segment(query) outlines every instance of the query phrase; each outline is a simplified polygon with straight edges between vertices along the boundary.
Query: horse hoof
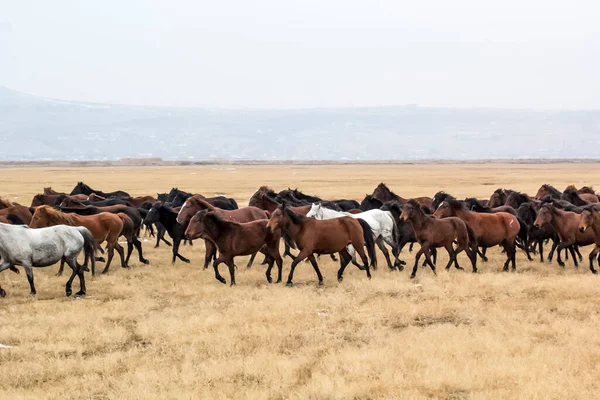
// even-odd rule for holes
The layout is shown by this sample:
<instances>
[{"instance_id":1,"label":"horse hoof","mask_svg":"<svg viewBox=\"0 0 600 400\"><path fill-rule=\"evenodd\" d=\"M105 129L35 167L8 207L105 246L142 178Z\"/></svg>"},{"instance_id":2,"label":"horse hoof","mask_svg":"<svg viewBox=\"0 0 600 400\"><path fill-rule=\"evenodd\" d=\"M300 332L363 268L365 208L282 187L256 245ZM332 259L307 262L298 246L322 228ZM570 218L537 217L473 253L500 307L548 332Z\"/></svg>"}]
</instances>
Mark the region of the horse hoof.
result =
<instances>
[{"instance_id":1,"label":"horse hoof","mask_svg":"<svg viewBox=\"0 0 600 400\"><path fill-rule=\"evenodd\" d=\"M142 259L142 263L146 265L150 264L149 260L144 259L143 261Z\"/></svg>"},{"instance_id":2,"label":"horse hoof","mask_svg":"<svg viewBox=\"0 0 600 400\"><path fill-rule=\"evenodd\" d=\"M236 286L236 284L233 280L230 284L230 287L235 286Z\"/></svg>"},{"instance_id":3,"label":"horse hoof","mask_svg":"<svg viewBox=\"0 0 600 400\"><path fill-rule=\"evenodd\" d=\"M598 271L596 270L592 270L590 271L594 274L598 274Z\"/></svg>"},{"instance_id":4,"label":"horse hoof","mask_svg":"<svg viewBox=\"0 0 600 400\"><path fill-rule=\"evenodd\" d=\"M75 294L75 298L82 298L86 296L86 293L82 291L80 291Z\"/></svg>"},{"instance_id":5,"label":"horse hoof","mask_svg":"<svg viewBox=\"0 0 600 400\"><path fill-rule=\"evenodd\" d=\"M58 272L58 274L57 272L55 276L59 277L62 276L63 273L62 272Z\"/></svg>"},{"instance_id":6,"label":"horse hoof","mask_svg":"<svg viewBox=\"0 0 600 400\"><path fill-rule=\"evenodd\" d=\"M279 279L275 282L277 283L281 283L282 281L282 279Z\"/></svg>"},{"instance_id":7,"label":"horse hoof","mask_svg":"<svg viewBox=\"0 0 600 400\"><path fill-rule=\"evenodd\" d=\"M271 277L267 277L267 280L269 284L272 284L272 278Z\"/></svg>"},{"instance_id":8,"label":"horse hoof","mask_svg":"<svg viewBox=\"0 0 600 400\"><path fill-rule=\"evenodd\" d=\"M410 279L414 279L415 278L415 274L411 274L410 277Z\"/></svg>"},{"instance_id":9,"label":"horse hoof","mask_svg":"<svg viewBox=\"0 0 600 400\"><path fill-rule=\"evenodd\" d=\"M104 257L99 257L95 259L97 260L96 261L102 262L105 263L105 261Z\"/></svg>"},{"instance_id":10,"label":"horse hoof","mask_svg":"<svg viewBox=\"0 0 600 400\"><path fill-rule=\"evenodd\" d=\"M4 298L5 296L6 298L6 291L4 289L0 288L0 297Z\"/></svg>"},{"instance_id":11,"label":"horse hoof","mask_svg":"<svg viewBox=\"0 0 600 400\"><path fill-rule=\"evenodd\" d=\"M30 296L35 297L36 296L36 292L32 292L31 291Z\"/></svg>"},{"instance_id":12,"label":"horse hoof","mask_svg":"<svg viewBox=\"0 0 600 400\"><path fill-rule=\"evenodd\" d=\"M338 277L338 282L341 283L342 283L343 279L343 277L341 276Z\"/></svg>"},{"instance_id":13,"label":"horse hoof","mask_svg":"<svg viewBox=\"0 0 600 400\"><path fill-rule=\"evenodd\" d=\"M226 280L223 278L217 278L218 281L223 284L226 284Z\"/></svg>"},{"instance_id":14,"label":"horse hoof","mask_svg":"<svg viewBox=\"0 0 600 400\"><path fill-rule=\"evenodd\" d=\"M89 268L85 265L82 265L81 268L82 271L85 272L90 272Z\"/></svg>"},{"instance_id":15,"label":"horse hoof","mask_svg":"<svg viewBox=\"0 0 600 400\"><path fill-rule=\"evenodd\" d=\"M319 281L318 286L320 287L324 286L324 285L323 281Z\"/></svg>"},{"instance_id":16,"label":"horse hoof","mask_svg":"<svg viewBox=\"0 0 600 400\"><path fill-rule=\"evenodd\" d=\"M184 261L186 263L190 263L190 260L188 259L184 259L181 261Z\"/></svg>"},{"instance_id":17,"label":"horse hoof","mask_svg":"<svg viewBox=\"0 0 600 400\"><path fill-rule=\"evenodd\" d=\"M290 281L289 281L286 283L286 287L293 287L293 283Z\"/></svg>"},{"instance_id":18,"label":"horse hoof","mask_svg":"<svg viewBox=\"0 0 600 400\"><path fill-rule=\"evenodd\" d=\"M66 292L66 296L69 297L71 296L72 292L72 290L71 289L67 289Z\"/></svg>"}]
</instances>

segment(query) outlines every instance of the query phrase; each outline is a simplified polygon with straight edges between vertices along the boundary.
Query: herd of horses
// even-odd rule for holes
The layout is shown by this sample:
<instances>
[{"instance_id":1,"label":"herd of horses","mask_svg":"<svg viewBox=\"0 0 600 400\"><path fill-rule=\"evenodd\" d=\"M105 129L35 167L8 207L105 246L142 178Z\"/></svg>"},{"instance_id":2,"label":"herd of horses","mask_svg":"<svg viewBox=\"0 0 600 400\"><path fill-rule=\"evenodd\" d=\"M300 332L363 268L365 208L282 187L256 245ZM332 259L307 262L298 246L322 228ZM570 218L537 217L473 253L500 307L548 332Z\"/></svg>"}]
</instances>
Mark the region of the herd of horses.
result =
<instances>
[{"instance_id":1,"label":"herd of horses","mask_svg":"<svg viewBox=\"0 0 600 400\"><path fill-rule=\"evenodd\" d=\"M304 260L310 262L321 286L324 280L317 261L319 255L339 256L338 282L342 281L345 268L351 263L371 277L371 269L377 269L376 246L382 251L390 270L402 271L406 263L399 258L404 246L419 244L410 277L414 279L423 256L424 265L436 273L437 249L444 248L449 256L446 271L452 267L462 270L457 255L465 251L474 273L478 271L477 260L487 261L486 248L500 246L506 256L503 271L516 270L516 255L520 249L530 261L536 253L544 263L544 244L552 243L547 259L550 263L556 251L558 265L565 267L561 252L577 266L582 259L580 246L596 245L589 255L589 269L595 274L594 262L600 253L600 198L591 187L567 187L563 192L547 184L542 185L535 196L508 189L496 189L488 199L467 198L460 200L441 190L432 197L403 198L381 183L360 202L347 199L324 199L290 189L277 192L266 186L260 187L250 198L246 207L239 207L234 199L223 196L207 197L174 188L168 193L135 197L124 191L104 192L79 182L69 194L47 188L33 198L29 207L0 198L0 271L7 269L20 273L16 266L22 266L26 272L32 294L36 293L32 268L52 265L60 261L58 275L62 275L65 263L73 270L65 287L67 296L72 294L71 285L76 276L81 284L77 296L86 295L84 272L89 271L94 275L96 262L104 263L103 274L108 272L116 249L122 268L129 268L130 257L135 249L140 263L148 264L139 238L143 227L156 239L155 248L162 243L172 247L172 261L191 262L180 253L181 244L201 238L205 245L204 270L212 263L216 280L226 284L218 269L222 262L228 266L231 285L235 285L235 257L251 255L247 268L251 267L257 254L263 253L267 281L272 284L271 269L277 264L277 283L282 281L284 256L293 259L286 284L292 287L295 268ZM83 265L76 260L83 250L85 256ZM120 237L127 241L127 253L119 241ZM282 254L279 248L282 240L285 246ZM0 286L0 296L7 294Z\"/></svg>"}]
</instances>

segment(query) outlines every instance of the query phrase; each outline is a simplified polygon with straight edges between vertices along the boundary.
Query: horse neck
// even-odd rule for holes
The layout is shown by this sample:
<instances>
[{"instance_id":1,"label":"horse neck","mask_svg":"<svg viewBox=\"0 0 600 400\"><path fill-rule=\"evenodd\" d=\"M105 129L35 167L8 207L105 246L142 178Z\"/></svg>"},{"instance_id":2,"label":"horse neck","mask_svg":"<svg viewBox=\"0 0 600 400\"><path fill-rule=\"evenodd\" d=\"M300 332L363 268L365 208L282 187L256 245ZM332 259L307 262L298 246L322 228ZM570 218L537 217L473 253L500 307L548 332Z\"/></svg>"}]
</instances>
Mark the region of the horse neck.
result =
<instances>
[{"instance_id":1,"label":"horse neck","mask_svg":"<svg viewBox=\"0 0 600 400\"><path fill-rule=\"evenodd\" d=\"M568 222L570 215L575 213L570 212L554 207L551 211L551 224L557 232L565 233L565 226L566 226L565 222Z\"/></svg>"},{"instance_id":2,"label":"horse neck","mask_svg":"<svg viewBox=\"0 0 600 400\"><path fill-rule=\"evenodd\" d=\"M48 213L49 219L52 222L58 222L58 224L72 225L78 225L78 215L76 214L69 214L56 211L51 211L53 212Z\"/></svg>"},{"instance_id":3,"label":"horse neck","mask_svg":"<svg viewBox=\"0 0 600 400\"><path fill-rule=\"evenodd\" d=\"M200 198L195 198L194 201L196 205L202 209L208 209L209 211L213 211L218 212L218 210L213 206L211 204Z\"/></svg>"},{"instance_id":4,"label":"horse neck","mask_svg":"<svg viewBox=\"0 0 600 400\"><path fill-rule=\"evenodd\" d=\"M425 213L419 212L416 215L409 219L415 231L421 231L425 229L430 222L429 217L424 214Z\"/></svg>"}]
</instances>

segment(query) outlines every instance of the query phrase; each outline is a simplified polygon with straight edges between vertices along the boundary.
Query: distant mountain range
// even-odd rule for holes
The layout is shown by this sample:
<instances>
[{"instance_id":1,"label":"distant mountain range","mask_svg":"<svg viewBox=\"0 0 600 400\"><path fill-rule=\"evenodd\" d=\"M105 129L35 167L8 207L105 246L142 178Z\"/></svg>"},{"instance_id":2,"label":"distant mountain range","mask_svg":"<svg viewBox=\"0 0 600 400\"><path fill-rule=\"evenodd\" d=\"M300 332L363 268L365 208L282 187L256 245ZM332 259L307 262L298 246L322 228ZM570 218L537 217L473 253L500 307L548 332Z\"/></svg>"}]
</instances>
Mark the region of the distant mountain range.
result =
<instances>
[{"instance_id":1,"label":"distant mountain range","mask_svg":"<svg viewBox=\"0 0 600 400\"><path fill-rule=\"evenodd\" d=\"M530 158L597 158L600 147L600 111L534 111L526 110L437 108L414 106L326 109L273 110L219 110L99 104L49 99L21 93L0 87L0 160L26 161L31 160L115 160L123 158L162 158L166 160L404 160L449 159L457 160Z\"/></svg>"}]
</instances>

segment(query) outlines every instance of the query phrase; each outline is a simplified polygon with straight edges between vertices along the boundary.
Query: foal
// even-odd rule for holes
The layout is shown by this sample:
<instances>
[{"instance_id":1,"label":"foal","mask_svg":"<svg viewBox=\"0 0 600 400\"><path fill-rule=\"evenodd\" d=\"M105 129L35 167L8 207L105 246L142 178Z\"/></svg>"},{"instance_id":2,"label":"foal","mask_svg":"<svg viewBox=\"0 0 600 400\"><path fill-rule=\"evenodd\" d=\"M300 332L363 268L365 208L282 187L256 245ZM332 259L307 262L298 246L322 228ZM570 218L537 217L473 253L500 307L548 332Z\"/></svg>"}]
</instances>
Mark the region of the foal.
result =
<instances>
[{"instance_id":1,"label":"foal","mask_svg":"<svg viewBox=\"0 0 600 400\"><path fill-rule=\"evenodd\" d=\"M275 260L278 270L277 284L282 281L282 259L279 253L280 234L267 229L268 220L262 219L246 223L239 223L225 220L218 214L212 211L201 210L191 220L185 232L186 237L194 238L201 237L215 243L220 254L213 264L216 279L222 283L226 283L225 279L219 274L218 265L223 262L228 266L231 280L230 285L235 285L235 268L234 257L254 254L259 251L264 252L269 258L266 276L268 282L272 284L271 271Z\"/></svg>"},{"instance_id":2,"label":"foal","mask_svg":"<svg viewBox=\"0 0 600 400\"><path fill-rule=\"evenodd\" d=\"M457 262L457 255L464 250L470 259L472 264L473 272L477 272L475 259L476 255L471 248L475 243L475 238L472 231L462 219L454 217L450 217L442 219L436 219L425 214L416 200L410 199L404 206L402 210L401 219L410 221L415 233L416 238L421 247L415 257L415 263L411 275L411 279L415 277L421 255L425 255L427 263L435 274L435 267L430 258L430 249L438 247L444 247L449 255L449 260L445 270L449 270L453 262L456 269L463 269ZM456 237L458 245L455 250L452 245Z\"/></svg>"}]
</instances>

